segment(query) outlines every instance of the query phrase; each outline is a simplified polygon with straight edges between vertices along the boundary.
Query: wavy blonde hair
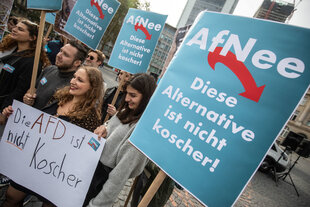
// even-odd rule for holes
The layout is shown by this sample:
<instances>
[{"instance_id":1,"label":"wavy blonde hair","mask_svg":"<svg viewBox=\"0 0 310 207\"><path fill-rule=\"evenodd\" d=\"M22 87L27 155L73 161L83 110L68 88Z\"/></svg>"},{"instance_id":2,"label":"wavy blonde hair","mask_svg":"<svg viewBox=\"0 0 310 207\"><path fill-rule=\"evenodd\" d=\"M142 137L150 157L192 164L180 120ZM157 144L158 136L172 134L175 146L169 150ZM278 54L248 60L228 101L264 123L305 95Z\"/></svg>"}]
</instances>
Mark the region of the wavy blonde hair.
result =
<instances>
[{"instance_id":1,"label":"wavy blonde hair","mask_svg":"<svg viewBox=\"0 0 310 207\"><path fill-rule=\"evenodd\" d=\"M90 88L86 93L83 99L76 103L72 110L66 115L73 118L81 119L84 118L89 115L92 111L93 110L95 110L96 114L99 119L101 119L101 108L104 88L103 87L103 79L102 74L100 70L94 67L86 66L80 66L78 70L85 70L88 76L89 81L90 85ZM70 86L63 87L65 88L60 89L54 94L54 98L58 100L59 101L58 105L62 105L73 99L73 95L69 94Z\"/></svg>"}]
</instances>

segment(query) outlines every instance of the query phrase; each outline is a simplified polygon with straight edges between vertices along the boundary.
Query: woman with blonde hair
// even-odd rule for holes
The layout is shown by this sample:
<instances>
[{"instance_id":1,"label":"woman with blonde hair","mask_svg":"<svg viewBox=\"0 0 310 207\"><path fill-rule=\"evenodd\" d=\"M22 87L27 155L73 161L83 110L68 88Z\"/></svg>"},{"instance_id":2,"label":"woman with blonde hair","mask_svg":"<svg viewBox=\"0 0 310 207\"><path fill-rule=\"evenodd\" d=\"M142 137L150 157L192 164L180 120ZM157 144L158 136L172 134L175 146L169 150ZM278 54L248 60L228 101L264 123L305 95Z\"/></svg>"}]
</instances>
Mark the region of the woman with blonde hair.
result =
<instances>
[{"instance_id":1,"label":"woman with blonde hair","mask_svg":"<svg viewBox=\"0 0 310 207\"><path fill-rule=\"evenodd\" d=\"M74 76L70 82L70 85L56 91L53 97L47 106L43 108L43 111L50 114L58 117L90 131L94 131L101 123L101 103L103 91L103 80L101 71L96 68L87 66L82 66L75 72ZM41 196L22 186L12 181L6 193L6 199L1 207L17 207L21 205L27 194L34 195L44 202L44 206L54 206L53 204ZM13 112L12 106L5 108L2 113L8 118Z\"/></svg>"}]
</instances>

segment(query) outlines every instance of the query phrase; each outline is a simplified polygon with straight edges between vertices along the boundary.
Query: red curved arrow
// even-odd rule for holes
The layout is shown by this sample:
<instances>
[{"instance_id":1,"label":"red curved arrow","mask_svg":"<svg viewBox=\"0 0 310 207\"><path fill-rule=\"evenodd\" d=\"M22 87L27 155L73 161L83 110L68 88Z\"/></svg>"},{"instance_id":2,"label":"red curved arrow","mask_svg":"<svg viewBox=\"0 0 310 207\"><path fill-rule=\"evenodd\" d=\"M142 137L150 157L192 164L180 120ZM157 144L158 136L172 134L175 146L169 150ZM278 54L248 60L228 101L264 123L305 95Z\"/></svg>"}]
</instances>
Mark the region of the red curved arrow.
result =
<instances>
[{"instance_id":1,"label":"red curved arrow","mask_svg":"<svg viewBox=\"0 0 310 207\"><path fill-rule=\"evenodd\" d=\"M245 90L245 92L238 94L253 101L258 102L260 98L265 87L265 85L258 87L257 86L255 81L253 77L250 72L244 64L243 62L237 60L236 56L230 51L229 50L226 56L219 55L222 49L222 47L218 47L213 51L215 52L209 52L208 57L208 62L212 69L215 70L215 64L219 62L222 63L230 69L238 78L242 84Z\"/></svg>"},{"instance_id":2,"label":"red curved arrow","mask_svg":"<svg viewBox=\"0 0 310 207\"><path fill-rule=\"evenodd\" d=\"M101 8L98 3L99 2L94 2L94 0L91 0L91 6L93 6L94 4L97 9L100 15L99 18L104 19L104 15Z\"/></svg>"},{"instance_id":3,"label":"red curved arrow","mask_svg":"<svg viewBox=\"0 0 310 207\"><path fill-rule=\"evenodd\" d=\"M137 31L139 28L146 36L146 38L144 39L151 40L151 36L153 35L150 35L148 31L142 24L136 23L135 27L135 31Z\"/></svg>"}]
</instances>

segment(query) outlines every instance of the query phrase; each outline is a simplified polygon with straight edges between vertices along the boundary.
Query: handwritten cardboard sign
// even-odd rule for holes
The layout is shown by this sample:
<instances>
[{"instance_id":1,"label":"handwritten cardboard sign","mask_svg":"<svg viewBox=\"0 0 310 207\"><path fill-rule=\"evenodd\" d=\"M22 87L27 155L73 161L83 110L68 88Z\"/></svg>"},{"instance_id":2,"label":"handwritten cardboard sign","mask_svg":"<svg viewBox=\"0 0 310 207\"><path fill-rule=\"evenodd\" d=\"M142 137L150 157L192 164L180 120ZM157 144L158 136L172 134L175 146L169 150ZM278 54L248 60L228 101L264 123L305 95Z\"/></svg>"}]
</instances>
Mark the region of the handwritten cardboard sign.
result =
<instances>
[{"instance_id":1,"label":"handwritten cardboard sign","mask_svg":"<svg viewBox=\"0 0 310 207\"><path fill-rule=\"evenodd\" d=\"M57 206L62 206L71 207L82 206L84 200L104 145L104 140L98 141L97 137L95 134L70 123L33 108L20 102L14 100L13 105L14 112L9 118L0 143L0 173L4 174L16 182L36 192L52 202Z\"/></svg>"},{"instance_id":2,"label":"handwritten cardboard sign","mask_svg":"<svg viewBox=\"0 0 310 207\"><path fill-rule=\"evenodd\" d=\"M118 36L115 44L110 58L108 64L116 68L121 69L133 74L140 72L146 72L151 58L160 34L164 26L167 16L168 15L161 15L156 13L139 10L130 8L124 20L122 27Z\"/></svg>"},{"instance_id":3,"label":"handwritten cardboard sign","mask_svg":"<svg viewBox=\"0 0 310 207\"><path fill-rule=\"evenodd\" d=\"M31 9L46 10L56 11L61 9L62 4L62 0L51 0L53 1L47 0L27 0L27 9Z\"/></svg>"},{"instance_id":4,"label":"handwritten cardboard sign","mask_svg":"<svg viewBox=\"0 0 310 207\"><path fill-rule=\"evenodd\" d=\"M232 206L259 165L268 150L309 86L310 80L310 56L308 50L310 46L310 30L303 28L254 19L207 12L203 12L189 31L162 79L147 108L130 138L131 142L151 159L163 170L207 206Z\"/></svg>"},{"instance_id":5,"label":"handwritten cardboard sign","mask_svg":"<svg viewBox=\"0 0 310 207\"><path fill-rule=\"evenodd\" d=\"M77 1L70 15L64 28L64 30L73 36L93 49L96 49L101 39L109 24L119 7L120 3L116 0L106 0L102 1L96 0L89 0L85 1Z\"/></svg>"}]
</instances>

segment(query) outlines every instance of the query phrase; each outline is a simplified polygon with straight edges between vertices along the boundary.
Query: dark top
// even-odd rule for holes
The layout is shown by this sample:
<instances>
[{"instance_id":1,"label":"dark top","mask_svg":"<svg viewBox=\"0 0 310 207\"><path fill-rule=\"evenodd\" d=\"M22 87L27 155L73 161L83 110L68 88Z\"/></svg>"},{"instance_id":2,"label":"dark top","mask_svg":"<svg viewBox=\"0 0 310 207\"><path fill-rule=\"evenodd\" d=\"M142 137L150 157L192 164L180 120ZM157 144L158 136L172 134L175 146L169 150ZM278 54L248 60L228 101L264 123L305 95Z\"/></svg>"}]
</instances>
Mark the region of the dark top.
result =
<instances>
[{"instance_id":1,"label":"dark top","mask_svg":"<svg viewBox=\"0 0 310 207\"><path fill-rule=\"evenodd\" d=\"M41 110L42 108L46 106L49 101L57 90L65 86L69 85L75 71L69 72L63 72L59 70L57 66L47 66L42 72L37 81L36 86L36 92L37 96L35 100L35 102L33 106L34 107Z\"/></svg>"},{"instance_id":2,"label":"dark top","mask_svg":"<svg viewBox=\"0 0 310 207\"><path fill-rule=\"evenodd\" d=\"M69 122L85 129L92 132L99 126L101 125L101 119L98 119L96 113L95 109L93 109L90 114L87 115L87 116L80 119L67 116L57 116L61 119ZM45 107L42 110L47 113L53 115L57 115L58 101L54 101L50 103Z\"/></svg>"},{"instance_id":3,"label":"dark top","mask_svg":"<svg viewBox=\"0 0 310 207\"><path fill-rule=\"evenodd\" d=\"M49 59L52 65L56 64L55 63L56 56L60 50L63 46L63 43L59 40L50 40L52 41L48 41L48 42L45 46L46 52Z\"/></svg>"},{"instance_id":4,"label":"dark top","mask_svg":"<svg viewBox=\"0 0 310 207\"><path fill-rule=\"evenodd\" d=\"M18 100L22 102L24 95L30 87L31 80L34 61L34 57L24 57L20 56L26 51L20 52L13 52L12 54L5 56L0 59L3 62L4 66L1 71L0 76L0 108L1 112L7 106L12 104L13 100L14 99ZM41 68L43 66L39 63L38 72L38 76L41 72Z\"/></svg>"},{"instance_id":5,"label":"dark top","mask_svg":"<svg viewBox=\"0 0 310 207\"><path fill-rule=\"evenodd\" d=\"M108 88L105 93L103 100L102 109L102 120L104 120L107 114L107 112L108 104L112 104L111 103L117 90L117 87L111 87L113 88ZM114 106L116 107L116 109L120 106L121 102L122 99L125 93L121 91L120 91Z\"/></svg>"}]
</instances>

